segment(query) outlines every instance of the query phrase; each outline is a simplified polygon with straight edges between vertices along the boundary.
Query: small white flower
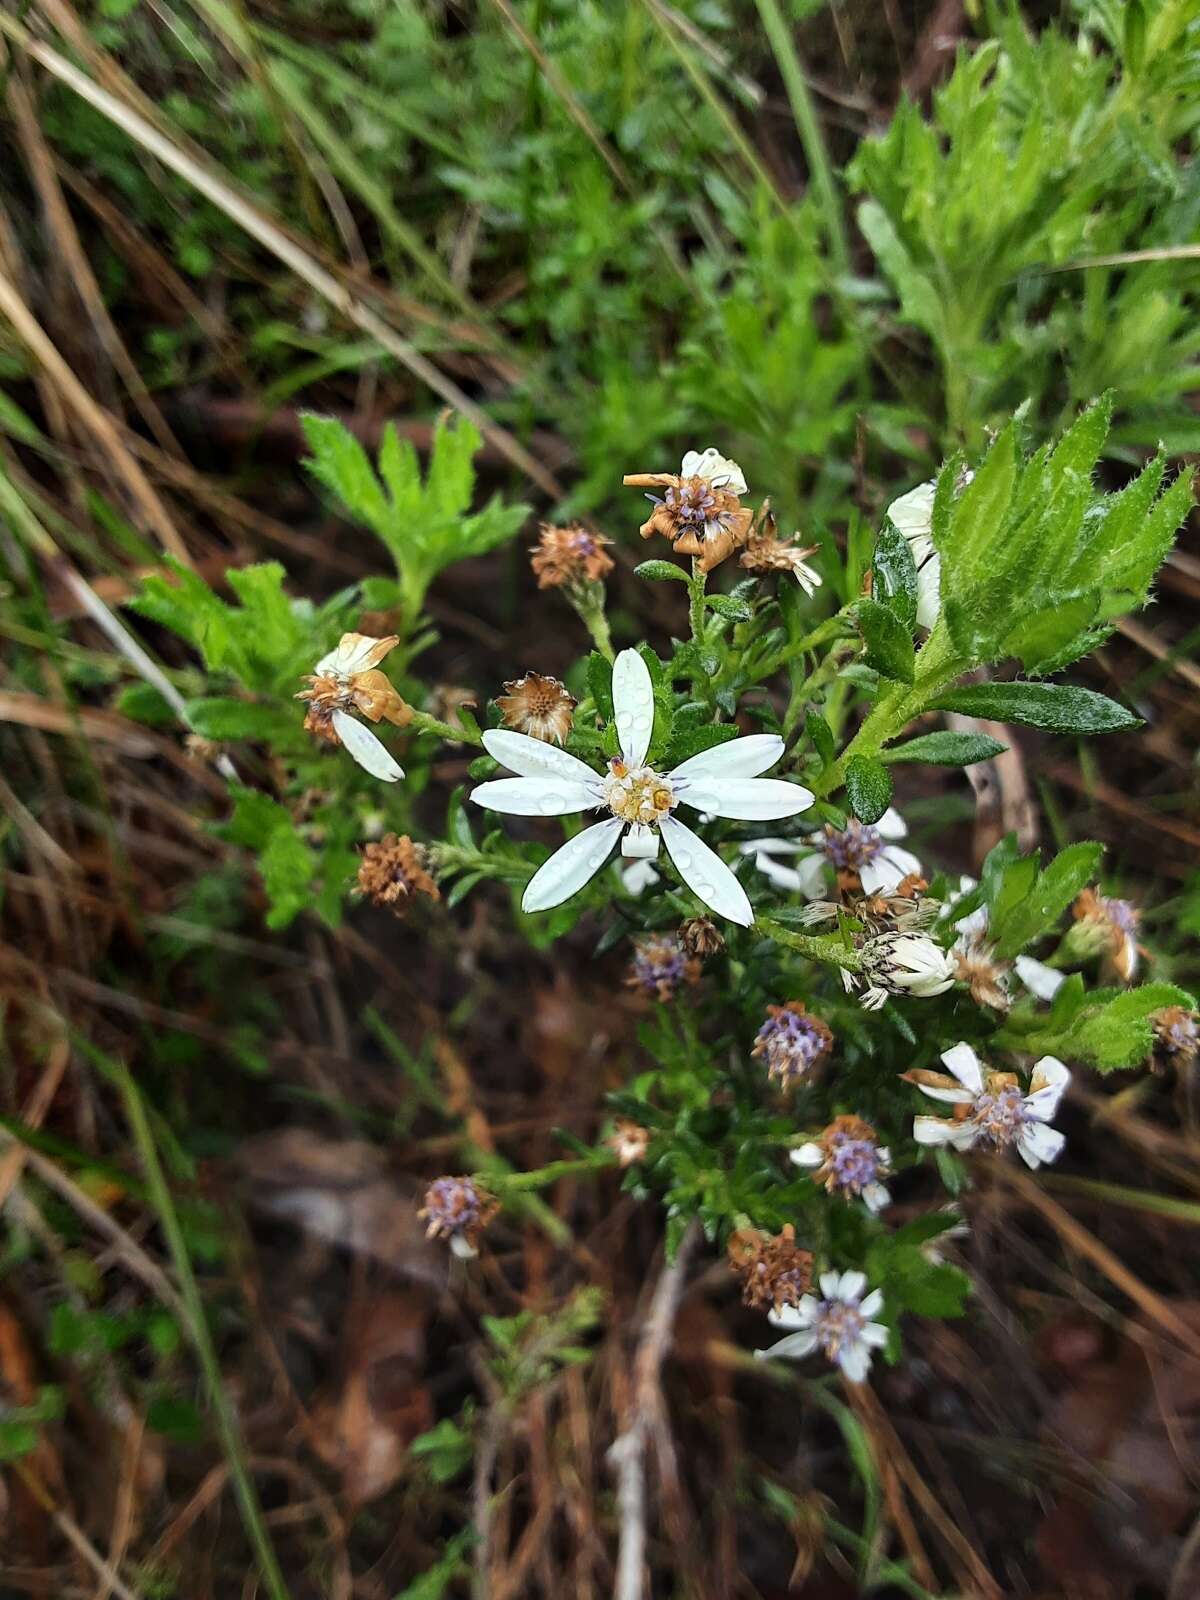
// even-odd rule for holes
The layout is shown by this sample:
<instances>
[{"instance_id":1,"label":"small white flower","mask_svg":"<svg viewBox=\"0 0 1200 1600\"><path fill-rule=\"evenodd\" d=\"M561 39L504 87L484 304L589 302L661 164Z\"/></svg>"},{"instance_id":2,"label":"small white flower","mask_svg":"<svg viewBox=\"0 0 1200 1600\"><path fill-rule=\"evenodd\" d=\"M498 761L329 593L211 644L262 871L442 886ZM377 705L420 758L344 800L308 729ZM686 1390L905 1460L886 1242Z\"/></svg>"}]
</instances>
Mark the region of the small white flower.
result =
<instances>
[{"instance_id":1,"label":"small white flower","mask_svg":"<svg viewBox=\"0 0 1200 1600\"><path fill-rule=\"evenodd\" d=\"M874 825L865 825L852 818L844 831L827 828L795 840L767 837L746 841L739 847L743 854L752 854L759 871L778 887L803 894L807 899L823 898L827 888L825 866L830 865L840 872L855 872L866 895L891 894L905 877L922 874L920 860L896 842L907 836L907 826L897 811L889 807ZM801 857L794 868L785 865L777 857Z\"/></svg>"},{"instance_id":2,"label":"small white flower","mask_svg":"<svg viewBox=\"0 0 1200 1600\"><path fill-rule=\"evenodd\" d=\"M876 1214L890 1203L889 1191L881 1180L890 1174L890 1150L880 1146L872 1126L857 1116L841 1115L825 1128L818 1140L808 1141L790 1152L790 1160L797 1166L811 1171L815 1181L821 1183L831 1193L847 1198L861 1197L870 1211Z\"/></svg>"},{"instance_id":3,"label":"small white flower","mask_svg":"<svg viewBox=\"0 0 1200 1600\"><path fill-rule=\"evenodd\" d=\"M797 1307L785 1306L767 1313L771 1324L791 1331L775 1345L755 1353L760 1358L781 1357L800 1360L818 1349L830 1362L836 1364L850 1382L864 1382L870 1368L873 1350L887 1344L888 1327L871 1319L883 1309L883 1296L878 1289L864 1296L868 1280L862 1271L826 1272L820 1278L821 1297L806 1293Z\"/></svg>"},{"instance_id":4,"label":"small white flower","mask_svg":"<svg viewBox=\"0 0 1200 1600\"><path fill-rule=\"evenodd\" d=\"M952 986L956 975L956 964L952 956L926 935L918 932L891 932L877 935L864 943L861 950L861 974L842 973L847 990L853 990L865 981L866 987L861 1002L866 1009L877 1010L885 1003L888 993L905 994L926 998L940 994Z\"/></svg>"},{"instance_id":5,"label":"small white flower","mask_svg":"<svg viewBox=\"0 0 1200 1600\"><path fill-rule=\"evenodd\" d=\"M914 1120L913 1136L919 1144L948 1144L962 1152L981 1144L998 1150L1014 1144L1026 1164L1034 1169L1057 1158L1065 1144L1064 1135L1048 1125L1053 1120L1071 1073L1057 1058L1046 1056L1034 1063L1028 1092L1023 1093L1015 1075L988 1069L969 1045L962 1041L940 1055L951 1076L917 1069L903 1075L929 1097L968 1109L965 1118L945 1118L918 1115Z\"/></svg>"},{"instance_id":6,"label":"small white flower","mask_svg":"<svg viewBox=\"0 0 1200 1600\"><path fill-rule=\"evenodd\" d=\"M774 734L742 736L703 751L664 775L645 764L654 721L654 691L647 664L636 650L626 649L617 656L613 669L614 718L622 753L602 776L567 751L511 731L491 729L482 736L488 753L519 776L482 783L470 796L480 806L517 815L560 816L607 809L609 816L570 839L534 873L521 903L526 912L549 910L580 890L603 867L619 837L624 857L649 862L657 858L661 838L682 880L707 907L745 927L753 923L753 910L742 886L725 862L672 812L681 803L703 814L737 820L762 821L794 816L812 805L812 793L796 783L757 776L781 759L785 742Z\"/></svg>"}]
</instances>

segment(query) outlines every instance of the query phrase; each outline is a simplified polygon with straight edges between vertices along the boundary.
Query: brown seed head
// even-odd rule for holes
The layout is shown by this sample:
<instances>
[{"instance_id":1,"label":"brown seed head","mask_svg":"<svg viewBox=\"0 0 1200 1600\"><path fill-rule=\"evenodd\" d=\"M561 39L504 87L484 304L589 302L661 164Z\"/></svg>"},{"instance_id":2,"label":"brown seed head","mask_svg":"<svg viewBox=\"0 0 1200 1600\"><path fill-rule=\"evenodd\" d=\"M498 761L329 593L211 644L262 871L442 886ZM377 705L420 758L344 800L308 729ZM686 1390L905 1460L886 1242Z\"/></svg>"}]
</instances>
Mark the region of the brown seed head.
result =
<instances>
[{"instance_id":1,"label":"brown seed head","mask_svg":"<svg viewBox=\"0 0 1200 1600\"><path fill-rule=\"evenodd\" d=\"M725 947L725 940L715 924L708 917L700 916L685 921L681 926L679 932L679 941L687 955L701 960L718 953Z\"/></svg>"},{"instance_id":2,"label":"brown seed head","mask_svg":"<svg viewBox=\"0 0 1200 1600\"><path fill-rule=\"evenodd\" d=\"M440 890L424 866L424 851L408 837L389 833L380 840L365 847L357 876L357 890L377 905L389 906L399 915L404 913L414 895L424 895L433 900L440 900Z\"/></svg>"},{"instance_id":3,"label":"brown seed head","mask_svg":"<svg viewBox=\"0 0 1200 1600\"><path fill-rule=\"evenodd\" d=\"M956 965L957 980L969 985L971 995L977 1004L1005 1012L1011 1004L1007 981L1011 963L997 959L991 946L973 941L964 948L952 952Z\"/></svg>"},{"instance_id":4,"label":"brown seed head","mask_svg":"<svg viewBox=\"0 0 1200 1600\"><path fill-rule=\"evenodd\" d=\"M615 564L604 548L613 541L576 523L561 527L543 523L540 527L539 544L533 549L531 565L541 588L575 586L602 580Z\"/></svg>"},{"instance_id":5,"label":"brown seed head","mask_svg":"<svg viewBox=\"0 0 1200 1600\"><path fill-rule=\"evenodd\" d=\"M651 1140L649 1130L627 1118L618 1118L605 1142L608 1148L614 1152L620 1166L624 1168L644 1160Z\"/></svg>"},{"instance_id":6,"label":"brown seed head","mask_svg":"<svg viewBox=\"0 0 1200 1600\"><path fill-rule=\"evenodd\" d=\"M505 725L535 738L562 744L570 730L573 712L577 702L560 681L555 678L529 672L520 679L504 682L505 695L497 697L496 703L502 714Z\"/></svg>"},{"instance_id":7,"label":"brown seed head","mask_svg":"<svg viewBox=\"0 0 1200 1600\"><path fill-rule=\"evenodd\" d=\"M768 1236L758 1230L744 1229L731 1235L727 1249L731 1268L742 1278L744 1304L755 1309L779 1311L785 1305L796 1306L811 1285L813 1260L811 1252L796 1247L794 1226L786 1224L778 1236Z\"/></svg>"}]
</instances>

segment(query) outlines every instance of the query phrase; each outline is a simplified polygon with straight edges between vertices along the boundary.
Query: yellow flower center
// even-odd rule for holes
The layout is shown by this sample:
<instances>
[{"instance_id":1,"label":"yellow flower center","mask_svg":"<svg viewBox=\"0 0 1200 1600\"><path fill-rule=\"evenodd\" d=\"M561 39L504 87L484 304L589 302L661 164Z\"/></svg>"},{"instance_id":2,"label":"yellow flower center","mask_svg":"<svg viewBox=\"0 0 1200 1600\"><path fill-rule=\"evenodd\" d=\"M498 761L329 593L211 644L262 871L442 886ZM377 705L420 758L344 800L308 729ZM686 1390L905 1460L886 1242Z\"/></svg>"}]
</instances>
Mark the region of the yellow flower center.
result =
<instances>
[{"instance_id":1,"label":"yellow flower center","mask_svg":"<svg viewBox=\"0 0 1200 1600\"><path fill-rule=\"evenodd\" d=\"M610 773L605 785L605 799L613 815L630 824L655 825L668 815L675 803L673 791L665 778L648 766L631 768L619 759L610 762Z\"/></svg>"}]
</instances>

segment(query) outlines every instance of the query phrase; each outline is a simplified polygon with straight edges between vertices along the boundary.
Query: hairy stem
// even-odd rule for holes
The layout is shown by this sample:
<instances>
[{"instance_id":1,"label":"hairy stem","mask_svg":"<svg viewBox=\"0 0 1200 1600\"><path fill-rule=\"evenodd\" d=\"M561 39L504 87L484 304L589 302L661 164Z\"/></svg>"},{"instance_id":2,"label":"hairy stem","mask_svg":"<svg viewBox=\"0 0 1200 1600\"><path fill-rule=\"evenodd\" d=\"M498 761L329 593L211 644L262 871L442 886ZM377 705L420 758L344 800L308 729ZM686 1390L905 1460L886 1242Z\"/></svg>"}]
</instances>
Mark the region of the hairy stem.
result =
<instances>
[{"instance_id":1,"label":"hairy stem","mask_svg":"<svg viewBox=\"0 0 1200 1600\"><path fill-rule=\"evenodd\" d=\"M850 972L861 971L861 958L859 952L837 935L806 935L785 927L769 918L757 917L755 928L776 942L809 958L831 964Z\"/></svg>"}]
</instances>

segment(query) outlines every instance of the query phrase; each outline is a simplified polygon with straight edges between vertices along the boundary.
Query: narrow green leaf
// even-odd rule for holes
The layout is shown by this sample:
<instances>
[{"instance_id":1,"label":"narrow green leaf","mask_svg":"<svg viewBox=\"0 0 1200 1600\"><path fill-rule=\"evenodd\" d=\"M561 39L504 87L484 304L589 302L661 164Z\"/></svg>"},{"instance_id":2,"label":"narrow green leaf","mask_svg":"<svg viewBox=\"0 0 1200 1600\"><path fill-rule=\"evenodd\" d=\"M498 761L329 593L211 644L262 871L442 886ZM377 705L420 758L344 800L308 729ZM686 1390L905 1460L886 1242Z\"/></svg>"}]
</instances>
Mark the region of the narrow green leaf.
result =
<instances>
[{"instance_id":1,"label":"narrow green leaf","mask_svg":"<svg viewBox=\"0 0 1200 1600\"><path fill-rule=\"evenodd\" d=\"M612 664L599 650L592 650L587 661L587 678L588 688L598 714L607 724L613 720L614 713L612 689Z\"/></svg>"},{"instance_id":2,"label":"narrow green leaf","mask_svg":"<svg viewBox=\"0 0 1200 1600\"><path fill-rule=\"evenodd\" d=\"M915 626L917 605L917 571L908 540L889 523L885 523L876 540L873 562L873 597L888 606L895 614L906 631L910 633Z\"/></svg>"},{"instance_id":3,"label":"narrow green leaf","mask_svg":"<svg viewBox=\"0 0 1200 1600\"><path fill-rule=\"evenodd\" d=\"M829 766L835 758L836 748L833 733L823 716L815 712L808 712L805 721L805 732L821 760L823 766Z\"/></svg>"},{"instance_id":4,"label":"narrow green leaf","mask_svg":"<svg viewBox=\"0 0 1200 1600\"><path fill-rule=\"evenodd\" d=\"M963 686L941 695L930 703L930 708L956 712L993 721L1014 723L1066 733L1094 734L1135 728L1141 725L1138 718L1117 703L1097 692L1071 685L1014 681Z\"/></svg>"},{"instance_id":5,"label":"narrow green leaf","mask_svg":"<svg viewBox=\"0 0 1200 1600\"><path fill-rule=\"evenodd\" d=\"M634 570L634 575L648 581L677 581L685 583L689 580L687 573L678 565L659 559L641 562Z\"/></svg>"},{"instance_id":6,"label":"narrow green leaf","mask_svg":"<svg viewBox=\"0 0 1200 1600\"><path fill-rule=\"evenodd\" d=\"M910 684L915 680L915 656L912 639L907 629L891 608L871 598L863 598L856 602L852 613L866 645L865 663L886 678Z\"/></svg>"},{"instance_id":7,"label":"narrow green leaf","mask_svg":"<svg viewBox=\"0 0 1200 1600\"><path fill-rule=\"evenodd\" d=\"M917 762L960 767L992 759L1009 748L999 741L986 735L944 731L924 735L882 752L881 759L886 764Z\"/></svg>"},{"instance_id":8,"label":"narrow green leaf","mask_svg":"<svg viewBox=\"0 0 1200 1600\"><path fill-rule=\"evenodd\" d=\"M704 601L705 605L719 616L736 621L746 621L752 619L754 609L745 602L723 594L707 594Z\"/></svg>"}]
</instances>

